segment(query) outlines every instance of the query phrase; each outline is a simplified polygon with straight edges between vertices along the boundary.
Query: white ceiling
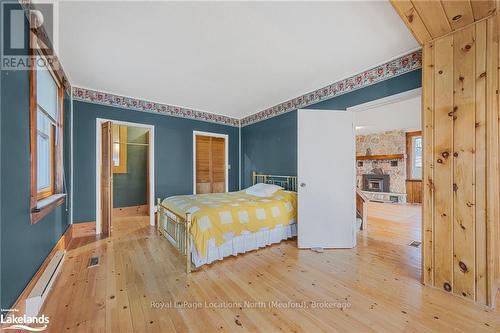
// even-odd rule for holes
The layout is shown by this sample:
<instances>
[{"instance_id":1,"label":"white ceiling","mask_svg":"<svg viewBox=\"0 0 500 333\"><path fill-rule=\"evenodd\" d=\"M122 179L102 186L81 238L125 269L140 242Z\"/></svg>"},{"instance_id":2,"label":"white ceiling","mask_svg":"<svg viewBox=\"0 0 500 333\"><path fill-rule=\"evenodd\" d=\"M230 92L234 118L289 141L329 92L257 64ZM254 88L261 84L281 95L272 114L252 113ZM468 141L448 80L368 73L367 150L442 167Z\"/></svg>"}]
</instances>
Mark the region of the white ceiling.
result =
<instances>
[{"instance_id":1,"label":"white ceiling","mask_svg":"<svg viewBox=\"0 0 500 333\"><path fill-rule=\"evenodd\" d=\"M191 2L70 1L59 3L59 54L72 84L77 86L240 118L321 87L393 58L419 46L389 3L385 1L331 2Z\"/></svg>"},{"instance_id":2,"label":"white ceiling","mask_svg":"<svg viewBox=\"0 0 500 333\"><path fill-rule=\"evenodd\" d=\"M373 103L374 107L363 108L363 105L349 110L355 111L354 115L356 130L356 134L362 135L402 129L406 131L414 131L421 130L421 93L419 89L418 91L413 91L409 94L396 100L385 103L381 103L377 107L375 102Z\"/></svg>"}]
</instances>

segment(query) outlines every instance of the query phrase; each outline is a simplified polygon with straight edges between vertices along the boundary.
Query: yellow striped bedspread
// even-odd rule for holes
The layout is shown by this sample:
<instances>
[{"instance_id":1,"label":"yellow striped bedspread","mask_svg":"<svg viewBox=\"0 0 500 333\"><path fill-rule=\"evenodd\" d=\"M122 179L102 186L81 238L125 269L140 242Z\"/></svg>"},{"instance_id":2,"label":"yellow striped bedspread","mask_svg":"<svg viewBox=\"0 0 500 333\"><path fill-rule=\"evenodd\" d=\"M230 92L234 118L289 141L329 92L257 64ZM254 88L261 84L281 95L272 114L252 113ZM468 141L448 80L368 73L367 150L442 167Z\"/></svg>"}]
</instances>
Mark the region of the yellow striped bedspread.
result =
<instances>
[{"instance_id":1,"label":"yellow striped bedspread","mask_svg":"<svg viewBox=\"0 0 500 333\"><path fill-rule=\"evenodd\" d=\"M270 197L263 198L247 194L243 191L223 193L194 195L173 196L163 200L162 205L183 217L188 212L192 214L191 235L199 255L205 258L207 242L214 237L217 247L224 243L224 234L231 233L235 236L241 235L242 231L256 232L264 228L272 229L279 225L288 225L296 220L297 210L297 198L295 192L279 190Z\"/></svg>"}]
</instances>

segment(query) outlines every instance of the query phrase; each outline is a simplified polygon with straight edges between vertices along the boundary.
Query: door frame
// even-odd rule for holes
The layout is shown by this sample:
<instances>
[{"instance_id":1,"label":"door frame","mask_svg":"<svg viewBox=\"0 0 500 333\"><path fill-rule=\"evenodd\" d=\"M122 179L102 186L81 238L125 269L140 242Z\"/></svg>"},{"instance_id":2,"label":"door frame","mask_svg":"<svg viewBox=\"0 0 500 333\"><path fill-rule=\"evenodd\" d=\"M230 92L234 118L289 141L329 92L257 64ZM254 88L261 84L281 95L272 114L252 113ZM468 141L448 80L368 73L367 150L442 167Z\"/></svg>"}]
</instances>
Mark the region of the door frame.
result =
<instances>
[{"instance_id":1,"label":"door frame","mask_svg":"<svg viewBox=\"0 0 500 333\"><path fill-rule=\"evenodd\" d=\"M149 218L151 227L155 225L155 220L154 216L155 212L155 183L154 181L155 177L154 168L155 163L154 146L154 130L155 126L146 124L129 122L102 118L96 118L96 186L96 233L97 235L101 233L101 219L100 215L101 203L101 190L100 183L101 177L100 173L101 161L101 124L108 121L112 122L114 124L145 128L149 130L148 146L149 170L149 194Z\"/></svg>"},{"instance_id":2,"label":"door frame","mask_svg":"<svg viewBox=\"0 0 500 333\"><path fill-rule=\"evenodd\" d=\"M424 143L425 141L424 119L423 118L424 114L423 105L424 105L423 98L423 91L422 87L421 87L391 95L372 101L359 104L346 108L347 111L361 112L373 108L391 104L406 100L412 98L420 96L421 103L420 112L422 139ZM421 214L420 227L421 233L420 237L421 245L420 253L421 257L421 267L420 280L423 285L424 281L424 249L425 247L423 243L425 230L424 229L424 202L421 203ZM422 202L424 199L424 174L422 174ZM423 166L425 166L425 155L424 144L422 153L423 159ZM354 121L356 126L356 115Z\"/></svg>"},{"instance_id":3,"label":"door frame","mask_svg":"<svg viewBox=\"0 0 500 333\"><path fill-rule=\"evenodd\" d=\"M229 139L229 135L227 134L208 132L193 130L193 194L197 194L196 191L196 136L200 135L201 136L205 136L216 137L225 139L225 162L226 160L225 167L225 192L228 192L229 176L228 178L229 164L228 155Z\"/></svg>"}]
</instances>

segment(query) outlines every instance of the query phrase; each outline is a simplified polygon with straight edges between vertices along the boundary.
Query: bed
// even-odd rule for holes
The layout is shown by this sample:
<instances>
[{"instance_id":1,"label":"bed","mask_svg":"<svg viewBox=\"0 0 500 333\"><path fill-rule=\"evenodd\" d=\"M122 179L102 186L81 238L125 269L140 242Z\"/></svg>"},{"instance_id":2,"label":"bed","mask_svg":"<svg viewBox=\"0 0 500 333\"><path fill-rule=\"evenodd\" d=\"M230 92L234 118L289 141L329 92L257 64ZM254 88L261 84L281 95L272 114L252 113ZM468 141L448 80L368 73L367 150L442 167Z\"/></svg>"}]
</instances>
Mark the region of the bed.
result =
<instances>
[{"instance_id":1,"label":"bed","mask_svg":"<svg viewBox=\"0 0 500 333\"><path fill-rule=\"evenodd\" d=\"M173 196L163 200L157 199L157 230L176 247L180 255L184 255L186 260L186 272L190 273L193 268L198 268L229 256L234 256L279 242L297 235L297 178L293 176L270 175L258 174L254 172L252 176L253 186L249 189L235 192Z\"/></svg>"}]
</instances>

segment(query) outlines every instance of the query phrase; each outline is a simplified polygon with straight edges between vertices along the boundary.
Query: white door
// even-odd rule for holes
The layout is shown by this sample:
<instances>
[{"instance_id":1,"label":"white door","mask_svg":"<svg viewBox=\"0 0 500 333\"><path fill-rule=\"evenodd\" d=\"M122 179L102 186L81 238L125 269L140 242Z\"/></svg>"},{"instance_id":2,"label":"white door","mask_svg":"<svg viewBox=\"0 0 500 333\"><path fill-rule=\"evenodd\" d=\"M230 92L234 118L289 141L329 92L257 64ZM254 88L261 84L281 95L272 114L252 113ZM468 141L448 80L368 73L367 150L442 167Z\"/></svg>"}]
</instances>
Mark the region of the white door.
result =
<instances>
[{"instance_id":1,"label":"white door","mask_svg":"<svg viewBox=\"0 0 500 333\"><path fill-rule=\"evenodd\" d=\"M355 139L352 112L346 111L320 110L308 110L298 110L298 244L299 248L351 248L356 245L355 218Z\"/></svg>"}]
</instances>

